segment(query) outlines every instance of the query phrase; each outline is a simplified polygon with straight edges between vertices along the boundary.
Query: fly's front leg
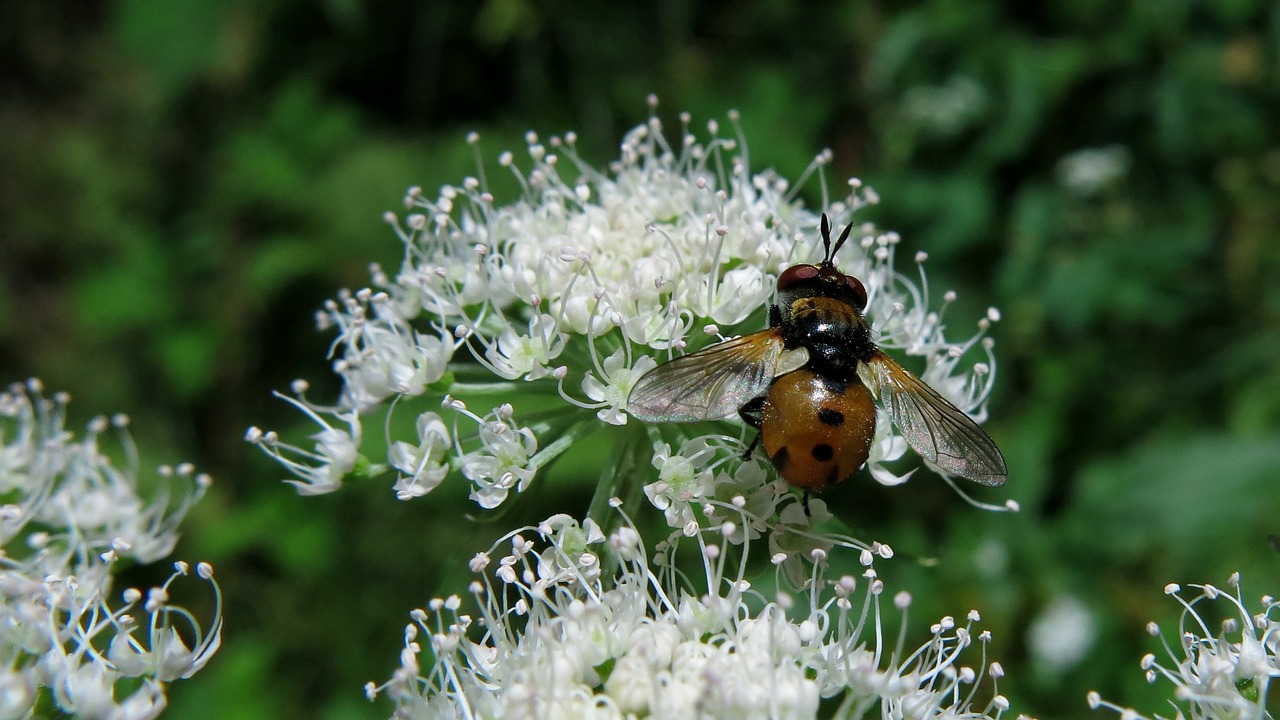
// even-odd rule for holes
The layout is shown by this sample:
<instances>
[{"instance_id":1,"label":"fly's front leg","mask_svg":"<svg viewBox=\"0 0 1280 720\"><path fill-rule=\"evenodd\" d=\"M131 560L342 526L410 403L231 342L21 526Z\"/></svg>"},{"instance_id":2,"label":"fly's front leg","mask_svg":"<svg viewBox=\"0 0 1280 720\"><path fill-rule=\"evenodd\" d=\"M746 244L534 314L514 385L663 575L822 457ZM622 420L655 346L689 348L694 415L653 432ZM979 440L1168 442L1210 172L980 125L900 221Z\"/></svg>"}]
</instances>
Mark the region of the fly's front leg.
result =
<instances>
[{"instance_id":1,"label":"fly's front leg","mask_svg":"<svg viewBox=\"0 0 1280 720\"><path fill-rule=\"evenodd\" d=\"M769 309L768 318L769 327L772 328L777 327L782 324L781 308L776 304L772 304Z\"/></svg>"},{"instance_id":2,"label":"fly's front leg","mask_svg":"<svg viewBox=\"0 0 1280 720\"><path fill-rule=\"evenodd\" d=\"M763 421L763 412L766 396L762 395L749 401L739 409L739 415L748 425L759 431ZM741 458L745 461L749 459L760 441L760 433L758 431Z\"/></svg>"}]
</instances>

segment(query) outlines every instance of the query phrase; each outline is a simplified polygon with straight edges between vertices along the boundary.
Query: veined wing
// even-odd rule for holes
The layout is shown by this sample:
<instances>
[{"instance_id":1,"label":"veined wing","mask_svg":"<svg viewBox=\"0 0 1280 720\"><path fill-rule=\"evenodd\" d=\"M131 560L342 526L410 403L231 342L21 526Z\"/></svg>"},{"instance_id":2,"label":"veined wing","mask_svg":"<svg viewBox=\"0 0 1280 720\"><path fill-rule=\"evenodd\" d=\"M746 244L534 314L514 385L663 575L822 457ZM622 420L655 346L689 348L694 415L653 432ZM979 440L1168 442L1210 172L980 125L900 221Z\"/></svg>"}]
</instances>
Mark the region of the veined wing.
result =
<instances>
[{"instance_id":1,"label":"veined wing","mask_svg":"<svg viewBox=\"0 0 1280 720\"><path fill-rule=\"evenodd\" d=\"M768 389L784 350L783 341L778 330L769 329L721 342L694 353L677 358L648 372L639 379L633 388L627 402L627 412L640 420L651 422L667 421L680 422L716 419L730 416L749 400L762 394Z\"/></svg>"},{"instance_id":2,"label":"veined wing","mask_svg":"<svg viewBox=\"0 0 1280 720\"><path fill-rule=\"evenodd\" d=\"M992 439L966 414L883 352L877 351L869 361L859 366L859 376L881 403L910 446L923 457L947 472L985 485L996 486L1004 484L1007 478L1007 468L1004 458Z\"/></svg>"}]
</instances>

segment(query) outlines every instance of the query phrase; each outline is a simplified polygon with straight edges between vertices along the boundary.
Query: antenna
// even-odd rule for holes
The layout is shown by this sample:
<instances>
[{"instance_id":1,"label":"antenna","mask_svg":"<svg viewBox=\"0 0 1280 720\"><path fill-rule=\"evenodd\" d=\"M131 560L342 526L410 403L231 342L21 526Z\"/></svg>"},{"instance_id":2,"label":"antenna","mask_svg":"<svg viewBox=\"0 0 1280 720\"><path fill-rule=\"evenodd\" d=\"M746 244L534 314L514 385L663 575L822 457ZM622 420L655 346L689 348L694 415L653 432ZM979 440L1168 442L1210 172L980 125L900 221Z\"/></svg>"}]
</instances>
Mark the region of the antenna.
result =
<instances>
[{"instance_id":1,"label":"antenna","mask_svg":"<svg viewBox=\"0 0 1280 720\"><path fill-rule=\"evenodd\" d=\"M847 240L851 233L853 222L850 222L845 228L833 247L831 242L830 233L830 223L827 215L824 212L821 216L821 231L825 253L822 265L833 265L833 260L835 255Z\"/></svg>"},{"instance_id":2,"label":"antenna","mask_svg":"<svg viewBox=\"0 0 1280 720\"><path fill-rule=\"evenodd\" d=\"M850 222L844 229L842 233L832 249L829 257L832 259L849 237L853 226L853 222Z\"/></svg>"},{"instance_id":3,"label":"antenna","mask_svg":"<svg viewBox=\"0 0 1280 720\"><path fill-rule=\"evenodd\" d=\"M828 216L822 212L820 225L822 238L824 243L824 263L830 263L831 259L831 250L830 227Z\"/></svg>"}]
</instances>

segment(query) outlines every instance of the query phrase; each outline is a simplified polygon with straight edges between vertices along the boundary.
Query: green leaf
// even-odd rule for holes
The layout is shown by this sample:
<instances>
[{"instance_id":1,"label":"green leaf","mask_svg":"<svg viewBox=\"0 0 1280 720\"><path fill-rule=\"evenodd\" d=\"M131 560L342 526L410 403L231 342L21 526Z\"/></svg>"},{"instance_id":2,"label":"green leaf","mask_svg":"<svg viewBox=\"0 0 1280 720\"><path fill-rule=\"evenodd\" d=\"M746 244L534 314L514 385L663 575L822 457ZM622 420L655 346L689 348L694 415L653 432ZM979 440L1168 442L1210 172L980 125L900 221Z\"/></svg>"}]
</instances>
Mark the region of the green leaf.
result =
<instances>
[{"instance_id":1,"label":"green leaf","mask_svg":"<svg viewBox=\"0 0 1280 720\"><path fill-rule=\"evenodd\" d=\"M227 6L206 0L126 0L115 5L115 33L121 44L132 56L143 64L160 87L171 94L192 82L193 78L215 63L220 57L219 48L224 24L221 16Z\"/></svg>"},{"instance_id":2,"label":"green leaf","mask_svg":"<svg viewBox=\"0 0 1280 720\"><path fill-rule=\"evenodd\" d=\"M217 342L207 327L187 326L167 329L158 340L158 346L170 388L182 398L191 398L212 385L216 378L215 363L217 352Z\"/></svg>"},{"instance_id":3,"label":"green leaf","mask_svg":"<svg viewBox=\"0 0 1280 720\"><path fill-rule=\"evenodd\" d=\"M1280 514L1280 499L1273 490L1280 479L1280 436L1241 438L1224 435L1155 438L1139 445L1121 457L1099 462L1087 468L1080 477L1079 496L1066 519L1068 537L1081 546L1093 548L1121 561L1135 560L1150 552L1169 552L1186 557L1211 555L1229 543L1254 534L1260 539L1275 529L1270 519Z\"/></svg>"},{"instance_id":4,"label":"green leaf","mask_svg":"<svg viewBox=\"0 0 1280 720\"><path fill-rule=\"evenodd\" d=\"M170 271L161 253L152 245L141 243L132 243L111 262L103 262L98 272L85 274L76 290L76 314L85 333L108 336L127 330L141 328L159 323L169 316L174 306L169 281Z\"/></svg>"}]
</instances>

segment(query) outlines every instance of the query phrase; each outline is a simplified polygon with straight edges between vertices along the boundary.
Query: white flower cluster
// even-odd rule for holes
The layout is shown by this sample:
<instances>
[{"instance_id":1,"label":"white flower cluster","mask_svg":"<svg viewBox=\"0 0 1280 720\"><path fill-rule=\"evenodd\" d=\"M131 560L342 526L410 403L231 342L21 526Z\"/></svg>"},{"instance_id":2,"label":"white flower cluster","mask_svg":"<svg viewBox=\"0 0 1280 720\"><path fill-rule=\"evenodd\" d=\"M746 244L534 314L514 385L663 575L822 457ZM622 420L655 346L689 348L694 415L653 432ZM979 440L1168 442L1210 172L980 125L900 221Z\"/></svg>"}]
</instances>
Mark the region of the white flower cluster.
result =
<instances>
[{"instance_id":1,"label":"white flower cluster","mask_svg":"<svg viewBox=\"0 0 1280 720\"><path fill-rule=\"evenodd\" d=\"M1176 584L1167 585L1164 591L1182 606L1176 645L1170 646L1154 622L1147 626L1149 634L1161 637L1169 664L1164 664L1153 654L1144 655L1140 663L1150 684L1165 680L1174 684L1175 717L1197 719L1273 718L1268 709L1268 695L1271 681L1280 677L1280 620L1273 613L1280 612L1280 601L1269 595L1261 597L1259 613L1250 611L1243 600L1239 573L1233 573L1228 582L1235 592L1226 592L1210 584L1191 584L1197 593L1189 600L1182 595L1182 588ZM1106 701L1095 691L1088 694L1089 707L1115 710L1126 720L1146 718L1135 710ZM1226 616L1215 633L1199 606L1204 604L1225 605Z\"/></svg>"},{"instance_id":2,"label":"white flower cluster","mask_svg":"<svg viewBox=\"0 0 1280 720\"><path fill-rule=\"evenodd\" d=\"M946 616L932 626L929 640L912 650L905 643L909 594L897 593L892 604L901 612L903 628L894 640L884 637L883 585L866 557L863 577L826 578L826 552L812 552L810 575L799 597L783 594L769 598L746 578L749 560L739 523L730 522L686 536L678 532L649 551L629 518L607 539L595 524L557 515L536 527L513 532L470 562L477 577L470 590L476 615L465 613L460 596L434 600L411 614L399 669L388 683L366 686L371 699L385 692L396 703L395 718L814 718L825 701L834 718L859 718L874 712L885 718L1000 718L1010 705L996 687L1004 670L984 657L989 632L975 633L976 611L961 622ZM977 666L961 660L976 639L983 649ZM689 543L697 548L693 564L676 556Z\"/></svg>"},{"instance_id":3,"label":"white flower cluster","mask_svg":"<svg viewBox=\"0 0 1280 720\"><path fill-rule=\"evenodd\" d=\"M686 113L673 134L655 116L623 137L619 160L600 170L579 157L573 132L546 139L527 134L527 160L503 152L497 161L521 189L514 202L499 203L491 192L477 144L477 174L430 195L414 187L405 196L406 216L386 215L404 246L404 260L394 276L375 265L370 288L342 292L317 315L320 327L336 333L331 356L344 387L335 405L315 404L301 379L284 398L316 425L312 444L291 444L274 432L251 428L245 437L288 469L302 495L336 491L345 480L391 472L399 499L423 497L451 477L466 478L473 502L496 509L536 480L539 470L601 424L627 426L626 401L638 377L674 356L764 325L779 273L792 265L821 259L820 213L804 208L796 194L811 177L820 184L820 209L842 225L878 196L853 178L840 198L831 198L824 173L831 152L818 154L798 182L752 169L735 112L726 129L713 120L698 134ZM1009 704L982 680L1003 675L998 663L965 666L959 656L975 639L969 622L939 621L929 641L914 651L882 637L881 584L871 564L892 556L890 547L816 530L832 517L818 498L807 504L760 459L744 459L745 433L716 434L699 427L631 425L619 438L601 474L587 518L607 517L623 487L662 512L672 535L649 551L629 517L609 537L594 523L561 515L505 537L511 551L495 562L496 548L473 559L475 616L462 613L462 598L437 599L413 615L396 677L368 693L394 698L397 717L814 717L821 703L836 707L836 717L859 717L878 707L884 717L1001 717ZM1000 316L994 308L968 333L947 338L943 315L956 294L931 297L920 252L909 275L895 269L898 235L857 224L837 264L867 287L867 316L882 348L924 359L923 379L980 422L995 378L995 360L986 330ZM908 444L882 415L867 465L876 481L892 485L908 479L888 465L905 454ZM746 558L767 551L773 572L765 586L801 588L802 598L752 588ZM827 580L827 554L854 552L865 577ZM362 417L379 411L386 441L366 443ZM678 548L692 545L703 573L676 561ZM894 599L905 623L908 595Z\"/></svg>"},{"instance_id":4,"label":"white flower cluster","mask_svg":"<svg viewBox=\"0 0 1280 720\"><path fill-rule=\"evenodd\" d=\"M68 396L60 393L46 399L37 380L0 393L0 525L0 719L31 717L38 706L87 719L131 720L156 717L166 705L165 683L192 675L206 663L219 646L221 631L221 596L209 564L199 563L195 573L212 585L216 600L214 617L206 632L187 610L169 603L170 585L190 572L186 563L175 563L175 573L161 586L145 592L130 587L112 602L113 570L123 560L148 564L172 552L180 521L211 483L189 465L161 468L158 487L147 493L140 492L136 453L123 415L93 418L79 440L65 426ZM101 446L112 429L127 462L117 467ZM116 698L117 684L129 694Z\"/></svg>"},{"instance_id":5,"label":"white flower cluster","mask_svg":"<svg viewBox=\"0 0 1280 720\"><path fill-rule=\"evenodd\" d=\"M770 171L753 173L736 114L730 113L729 133L713 120L700 138L686 113L670 139L656 115L624 136L619 159L602 171L579 157L573 132L546 139L527 134L527 160L503 152L498 161L522 189L517 200L500 205L489 190L482 163L474 175L433 195L412 187L404 199L408 215L386 217L404 245L404 261L394 277L374 266L371 287L342 294L318 314L321 327L335 330L334 368L345 384L336 407L307 401L301 380L289 399L317 424L313 449L286 442L276 433L251 428L246 437L289 469L300 492L310 494L335 491L345 478L393 470L398 498L422 497L450 475L467 478L475 502L492 509L528 486L540 468L601 423L625 425L625 402L636 380L657 363L722 338L721 327L760 330L781 269L820 258L819 214L804 207L795 195L812 176L821 184L821 206L839 225L878 197L854 178L841 199L830 198L823 170L832 157L824 150L796 184ZM920 252L910 277L894 269L899 236L859 224L838 262L843 271L861 278L869 294L867 314L883 348L925 358L924 380L981 422L997 367L986 330L1000 315L993 309L961 340L947 338L943 318L954 292L931 299ZM883 416L868 466L876 480L890 485L907 479L884 465L905 455L907 445ZM416 423L387 419L386 458L367 458L360 415L381 407L386 413L413 412ZM766 474L736 467L743 439L708 436L726 450L728 475L768 483ZM651 496L679 493L691 500L711 492L708 486L679 488L668 478ZM661 430L671 446L690 440L689 429L672 427ZM535 401L546 422L530 423L521 409Z\"/></svg>"}]
</instances>

